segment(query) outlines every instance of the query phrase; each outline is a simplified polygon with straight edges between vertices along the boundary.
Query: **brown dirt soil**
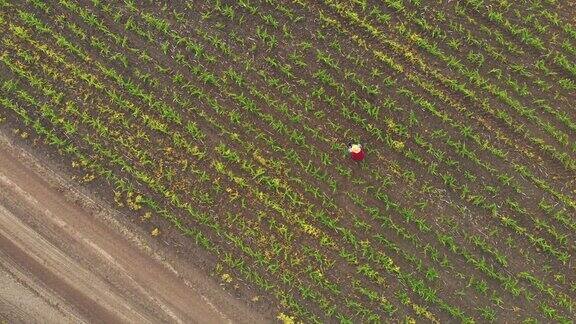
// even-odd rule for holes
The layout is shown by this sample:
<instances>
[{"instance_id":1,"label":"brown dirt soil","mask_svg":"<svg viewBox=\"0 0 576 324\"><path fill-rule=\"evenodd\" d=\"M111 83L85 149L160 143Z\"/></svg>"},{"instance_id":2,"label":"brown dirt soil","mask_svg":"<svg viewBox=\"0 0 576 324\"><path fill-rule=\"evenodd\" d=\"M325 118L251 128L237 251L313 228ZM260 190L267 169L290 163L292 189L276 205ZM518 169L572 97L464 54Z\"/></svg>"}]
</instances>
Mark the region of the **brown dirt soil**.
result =
<instances>
[{"instance_id":1,"label":"brown dirt soil","mask_svg":"<svg viewBox=\"0 0 576 324\"><path fill-rule=\"evenodd\" d=\"M168 254L155 250L148 238L139 237L116 220L123 218L106 206L96 202L69 184L67 179L40 165L36 159L4 138L0 137L0 288L0 318L9 322L31 322L58 323L99 321L109 323L123 322L140 323L168 322L181 323L216 323L235 322L246 323L265 322L264 318L247 309L207 277Z\"/></svg>"}]
</instances>

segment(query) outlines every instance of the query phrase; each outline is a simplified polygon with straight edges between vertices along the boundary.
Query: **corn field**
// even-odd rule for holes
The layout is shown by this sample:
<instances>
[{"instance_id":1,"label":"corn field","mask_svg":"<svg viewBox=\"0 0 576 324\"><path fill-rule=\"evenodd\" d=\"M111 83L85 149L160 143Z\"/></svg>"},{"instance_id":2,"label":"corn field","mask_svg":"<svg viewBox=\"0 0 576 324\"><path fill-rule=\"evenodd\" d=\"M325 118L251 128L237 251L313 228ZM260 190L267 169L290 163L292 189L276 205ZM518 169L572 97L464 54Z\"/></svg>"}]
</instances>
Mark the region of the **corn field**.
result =
<instances>
[{"instance_id":1,"label":"corn field","mask_svg":"<svg viewBox=\"0 0 576 324\"><path fill-rule=\"evenodd\" d=\"M177 249L255 310L279 322L340 323L424 322L571 323L576 316L576 266L573 258L576 242L576 9L573 1L545 0L317 0L212 0L202 1L0 0L0 127L27 145L33 145L74 175L74 180L107 200L169 249ZM346 146L347 142L361 142L367 154L363 162L351 161Z\"/></svg>"}]
</instances>

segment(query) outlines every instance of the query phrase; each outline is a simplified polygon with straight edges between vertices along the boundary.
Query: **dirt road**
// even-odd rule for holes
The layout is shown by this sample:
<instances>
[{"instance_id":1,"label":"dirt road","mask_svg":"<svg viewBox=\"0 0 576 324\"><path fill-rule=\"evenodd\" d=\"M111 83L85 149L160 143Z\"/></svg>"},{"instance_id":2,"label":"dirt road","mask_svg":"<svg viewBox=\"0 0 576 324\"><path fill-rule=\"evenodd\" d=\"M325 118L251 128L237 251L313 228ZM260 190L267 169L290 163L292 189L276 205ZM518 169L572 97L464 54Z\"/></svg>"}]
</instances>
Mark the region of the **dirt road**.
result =
<instances>
[{"instance_id":1,"label":"dirt road","mask_svg":"<svg viewBox=\"0 0 576 324\"><path fill-rule=\"evenodd\" d=\"M19 322L65 323L72 322L127 323L157 323L161 322L184 323L256 323L265 321L220 288L207 277L176 263L169 264L164 257L151 249L144 240L132 234L130 230L114 220L114 212L100 206L97 213L70 201L70 195L85 202L94 203L90 197L55 189L53 181L65 181L61 176L44 169L30 156L10 144L3 136L0 142L0 318L12 323Z\"/></svg>"}]
</instances>

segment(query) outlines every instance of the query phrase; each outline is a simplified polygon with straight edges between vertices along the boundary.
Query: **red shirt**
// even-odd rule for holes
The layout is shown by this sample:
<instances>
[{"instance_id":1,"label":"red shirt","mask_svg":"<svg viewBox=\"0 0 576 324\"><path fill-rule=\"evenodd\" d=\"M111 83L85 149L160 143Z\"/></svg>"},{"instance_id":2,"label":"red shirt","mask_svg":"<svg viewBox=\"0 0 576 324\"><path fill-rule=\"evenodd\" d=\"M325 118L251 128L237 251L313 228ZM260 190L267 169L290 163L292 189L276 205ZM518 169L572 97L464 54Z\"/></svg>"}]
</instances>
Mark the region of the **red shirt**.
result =
<instances>
[{"instance_id":1,"label":"red shirt","mask_svg":"<svg viewBox=\"0 0 576 324\"><path fill-rule=\"evenodd\" d=\"M362 161L365 157L365 155L364 150L359 150L361 151L357 153L351 152L351 158L356 161Z\"/></svg>"}]
</instances>

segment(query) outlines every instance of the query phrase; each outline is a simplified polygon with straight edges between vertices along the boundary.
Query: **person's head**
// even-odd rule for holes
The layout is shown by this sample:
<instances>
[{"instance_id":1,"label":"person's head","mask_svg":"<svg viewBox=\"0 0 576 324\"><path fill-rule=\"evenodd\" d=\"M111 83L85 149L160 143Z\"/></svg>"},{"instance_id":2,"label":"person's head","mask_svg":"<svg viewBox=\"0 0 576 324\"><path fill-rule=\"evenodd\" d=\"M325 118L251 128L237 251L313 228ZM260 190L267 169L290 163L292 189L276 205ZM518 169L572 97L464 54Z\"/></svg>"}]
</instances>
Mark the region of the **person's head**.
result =
<instances>
[{"instance_id":1,"label":"person's head","mask_svg":"<svg viewBox=\"0 0 576 324\"><path fill-rule=\"evenodd\" d=\"M352 144L350 148L350 152L355 153L359 153L361 150L361 145L359 144Z\"/></svg>"}]
</instances>

